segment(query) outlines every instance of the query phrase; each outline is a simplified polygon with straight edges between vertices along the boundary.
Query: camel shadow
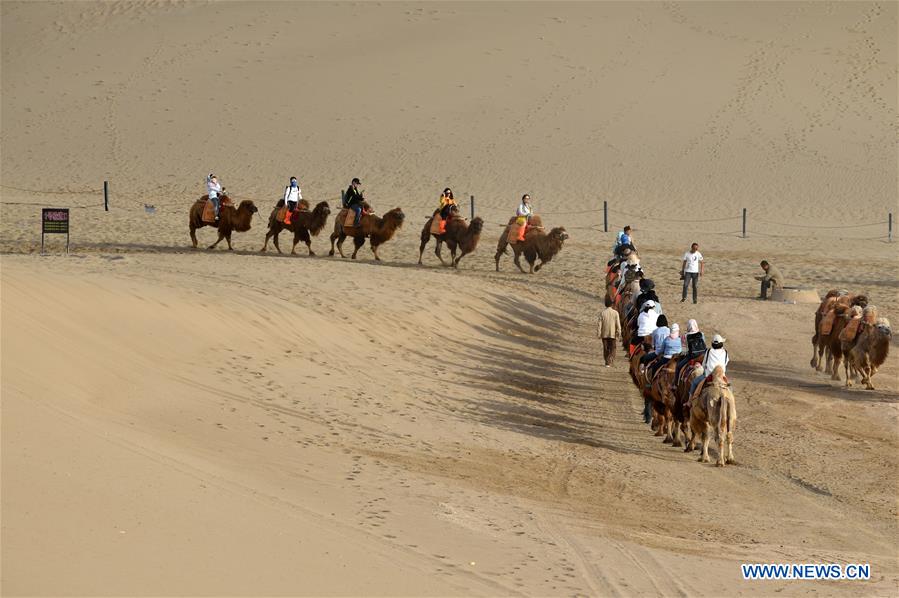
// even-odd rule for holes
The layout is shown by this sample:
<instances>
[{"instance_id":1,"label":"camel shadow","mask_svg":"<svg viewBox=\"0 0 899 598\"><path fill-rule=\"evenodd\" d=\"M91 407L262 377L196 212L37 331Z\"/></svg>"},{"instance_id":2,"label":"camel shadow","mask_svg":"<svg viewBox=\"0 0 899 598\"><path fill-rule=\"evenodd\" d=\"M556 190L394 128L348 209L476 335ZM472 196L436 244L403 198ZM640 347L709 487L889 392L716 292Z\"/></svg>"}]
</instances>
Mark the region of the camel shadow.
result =
<instances>
[{"instance_id":1,"label":"camel shadow","mask_svg":"<svg viewBox=\"0 0 899 598\"><path fill-rule=\"evenodd\" d=\"M858 402L870 402L899 403L899 393L889 390L866 390L857 382L853 388L845 388L845 372L841 370L842 381L838 383L822 373L818 373L813 370L779 369L752 363L736 363L729 366L728 370L738 374L740 378L754 382L787 388L793 388L812 391L843 400ZM806 373L810 373L817 377L817 381L810 381ZM877 383L877 375L872 379Z\"/></svg>"}]
</instances>

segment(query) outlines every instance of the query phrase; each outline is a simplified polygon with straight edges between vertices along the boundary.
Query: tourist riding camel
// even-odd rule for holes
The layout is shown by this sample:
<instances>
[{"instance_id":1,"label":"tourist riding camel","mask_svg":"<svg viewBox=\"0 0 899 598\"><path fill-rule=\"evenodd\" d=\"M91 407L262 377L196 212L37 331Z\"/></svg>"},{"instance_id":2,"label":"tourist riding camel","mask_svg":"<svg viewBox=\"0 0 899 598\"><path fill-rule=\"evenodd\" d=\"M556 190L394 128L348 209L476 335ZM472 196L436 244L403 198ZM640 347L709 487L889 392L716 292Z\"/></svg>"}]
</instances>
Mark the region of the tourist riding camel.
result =
<instances>
[{"instance_id":1,"label":"tourist riding camel","mask_svg":"<svg viewBox=\"0 0 899 598\"><path fill-rule=\"evenodd\" d=\"M445 188L440 198L439 207L435 215L439 214L439 234L442 234L446 232L446 225L447 221L450 217L452 212L458 208L457 204L454 198L453 191L449 188Z\"/></svg>"},{"instance_id":2,"label":"tourist riding camel","mask_svg":"<svg viewBox=\"0 0 899 598\"><path fill-rule=\"evenodd\" d=\"M296 177L291 177L287 186L285 187L283 200L285 205L287 208L284 219L284 224L290 227L292 218L296 211L300 201L303 199L301 191Z\"/></svg>"},{"instance_id":3,"label":"tourist riding camel","mask_svg":"<svg viewBox=\"0 0 899 598\"><path fill-rule=\"evenodd\" d=\"M516 211L518 230L518 241L524 241L527 229L527 226L533 214L533 209L530 203L530 198L528 194L524 194L522 197L521 202Z\"/></svg>"},{"instance_id":4,"label":"tourist riding camel","mask_svg":"<svg viewBox=\"0 0 899 598\"><path fill-rule=\"evenodd\" d=\"M351 209L355 215L353 226L358 227L362 218L363 206L365 201L363 193L361 189L361 182L359 178L353 178L343 198L343 207Z\"/></svg>"},{"instance_id":5,"label":"tourist riding camel","mask_svg":"<svg viewBox=\"0 0 899 598\"><path fill-rule=\"evenodd\" d=\"M216 175L211 172L206 179L206 188L208 200L212 203L214 211L214 217L216 222L218 222L220 215L220 210L221 202L220 195L222 195L224 190L222 186L219 182Z\"/></svg>"},{"instance_id":6,"label":"tourist riding camel","mask_svg":"<svg viewBox=\"0 0 899 598\"><path fill-rule=\"evenodd\" d=\"M704 376L695 379L690 389L690 398L695 397L698 389L701 389L701 384L709 378L717 366L722 368L722 374L726 374L726 369L729 362L729 356L727 351L724 347L726 339L719 334L715 334L712 339L712 345L710 349L707 349L702 362L702 366L704 371Z\"/></svg>"},{"instance_id":7,"label":"tourist riding camel","mask_svg":"<svg viewBox=\"0 0 899 598\"><path fill-rule=\"evenodd\" d=\"M674 385L680 381L680 377L684 367L689 363L702 357L707 349L705 335L700 331L698 323L695 319L688 319L685 338L686 350L685 356L679 360L675 373Z\"/></svg>"}]
</instances>

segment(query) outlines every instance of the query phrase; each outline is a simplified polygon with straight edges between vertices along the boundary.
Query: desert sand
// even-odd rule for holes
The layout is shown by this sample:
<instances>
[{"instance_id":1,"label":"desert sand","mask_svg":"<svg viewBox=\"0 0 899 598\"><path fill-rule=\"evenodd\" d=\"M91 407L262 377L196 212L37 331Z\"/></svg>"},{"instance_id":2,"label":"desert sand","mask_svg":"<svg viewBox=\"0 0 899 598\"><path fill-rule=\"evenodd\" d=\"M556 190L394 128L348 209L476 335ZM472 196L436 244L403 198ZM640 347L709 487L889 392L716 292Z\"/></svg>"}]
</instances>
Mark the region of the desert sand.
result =
<instances>
[{"instance_id":1,"label":"desert sand","mask_svg":"<svg viewBox=\"0 0 899 598\"><path fill-rule=\"evenodd\" d=\"M790 285L865 291L886 317L899 318L897 243L887 243L887 213L897 211L897 3L357 3L5 2L0 3L0 353L2 508L0 555L2 595L895 595L899 581L899 528L897 522L899 359L895 344L871 391L848 388L809 368L814 305L756 302L761 258L780 266ZM705 332L726 336L738 415L734 465L720 470L652 437L623 359L604 369L595 328L602 297L602 270L618 228L633 225L636 245L672 322L696 317ZM260 254L267 216L291 174L298 177L306 199L332 202L356 175L378 212L402 206L407 222L375 262L366 246L355 261L326 257L330 225L312 244L319 257ZM236 200L252 199L260 209L250 232L234 234L235 252L190 249L186 213L213 170ZM506 255L495 273L493 257L499 232L526 191L549 226L565 226L571 236L561 253L537 274L521 275ZM417 267L419 233L445 185L486 220L480 246L455 270L441 267L430 250ZM871 563L870 581L744 581L739 563ZM679 303L681 255L696 240L707 261L698 305ZM40 256L40 207L72 207L71 253L60 236L48 237L48 255ZM110 181L110 211L103 211L102 181ZM199 231L202 246L216 239L208 227ZM609 232L603 230L602 201L609 205Z\"/></svg>"}]
</instances>

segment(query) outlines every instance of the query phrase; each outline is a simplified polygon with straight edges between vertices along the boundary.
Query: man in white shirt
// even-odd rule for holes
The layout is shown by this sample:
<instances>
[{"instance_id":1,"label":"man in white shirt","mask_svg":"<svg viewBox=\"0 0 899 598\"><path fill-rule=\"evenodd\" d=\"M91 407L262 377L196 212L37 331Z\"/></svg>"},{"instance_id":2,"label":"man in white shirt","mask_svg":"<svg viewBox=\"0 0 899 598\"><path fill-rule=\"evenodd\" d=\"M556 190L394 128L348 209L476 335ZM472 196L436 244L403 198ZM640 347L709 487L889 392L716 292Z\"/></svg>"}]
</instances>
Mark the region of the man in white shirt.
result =
<instances>
[{"instance_id":1,"label":"man in white shirt","mask_svg":"<svg viewBox=\"0 0 899 598\"><path fill-rule=\"evenodd\" d=\"M689 284L692 282L692 293L693 303L696 304L698 300L698 293L697 289L699 278L703 275L704 267L703 256L699 251L699 247L697 243L693 243L689 252L684 253L681 276L683 280L682 298L681 303L686 301Z\"/></svg>"}]
</instances>

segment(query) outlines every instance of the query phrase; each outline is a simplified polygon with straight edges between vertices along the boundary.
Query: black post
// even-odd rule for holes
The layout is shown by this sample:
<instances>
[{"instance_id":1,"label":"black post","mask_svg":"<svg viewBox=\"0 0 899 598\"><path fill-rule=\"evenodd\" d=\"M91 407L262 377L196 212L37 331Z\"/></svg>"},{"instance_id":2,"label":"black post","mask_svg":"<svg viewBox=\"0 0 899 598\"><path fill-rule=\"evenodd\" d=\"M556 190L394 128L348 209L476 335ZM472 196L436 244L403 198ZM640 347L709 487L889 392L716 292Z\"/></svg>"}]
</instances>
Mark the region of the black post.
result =
<instances>
[{"instance_id":1,"label":"black post","mask_svg":"<svg viewBox=\"0 0 899 598\"><path fill-rule=\"evenodd\" d=\"M893 240L893 214L891 211L888 216L888 242L892 242Z\"/></svg>"},{"instance_id":2,"label":"black post","mask_svg":"<svg viewBox=\"0 0 899 598\"><path fill-rule=\"evenodd\" d=\"M746 239L747 221L747 209L743 207L742 212L742 237Z\"/></svg>"},{"instance_id":3,"label":"black post","mask_svg":"<svg viewBox=\"0 0 899 598\"><path fill-rule=\"evenodd\" d=\"M604 232L608 233L608 209L607 202L605 199L603 202L604 225Z\"/></svg>"},{"instance_id":4,"label":"black post","mask_svg":"<svg viewBox=\"0 0 899 598\"><path fill-rule=\"evenodd\" d=\"M474 195L470 195L470 218L472 219L474 218L475 210L475 199Z\"/></svg>"},{"instance_id":5,"label":"black post","mask_svg":"<svg viewBox=\"0 0 899 598\"><path fill-rule=\"evenodd\" d=\"M103 185L104 201L104 205L105 211L109 211L108 204L108 181L104 181Z\"/></svg>"}]
</instances>

